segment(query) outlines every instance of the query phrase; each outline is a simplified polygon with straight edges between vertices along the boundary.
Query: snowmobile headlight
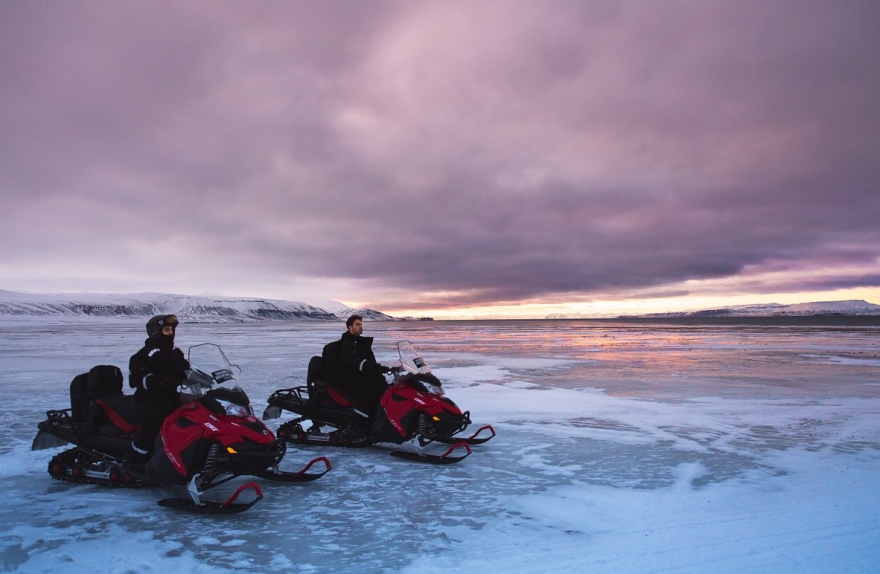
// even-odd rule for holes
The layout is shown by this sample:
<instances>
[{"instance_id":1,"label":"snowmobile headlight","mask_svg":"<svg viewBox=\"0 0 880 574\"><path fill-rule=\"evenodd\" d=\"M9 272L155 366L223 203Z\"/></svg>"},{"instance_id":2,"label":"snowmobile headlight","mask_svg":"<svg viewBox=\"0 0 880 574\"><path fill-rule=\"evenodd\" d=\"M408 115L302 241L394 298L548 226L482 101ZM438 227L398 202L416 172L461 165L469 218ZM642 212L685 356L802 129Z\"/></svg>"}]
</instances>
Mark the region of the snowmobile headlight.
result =
<instances>
[{"instance_id":1,"label":"snowmobile headlight","mask_svg":"<svg viewBox=\"0 0 880 574\"><path fill-rule=\"evenodd\" d=\"M425 389L431 394L441 396L445 396L445 392L442 387L434 385L428 384L424 384Z\"/></svg>"},{"instance_id":2,"label":"snowmobile headlight","mask_svg":"<svg viewBox=\"0 0 880 574\"><path fill-rule=\"evenodd\" d=\"M254 416L254 411L250 405L244 405L221 399L216 400L225 411L227 415L241 417Z\"/></svg>"}]
</instances>

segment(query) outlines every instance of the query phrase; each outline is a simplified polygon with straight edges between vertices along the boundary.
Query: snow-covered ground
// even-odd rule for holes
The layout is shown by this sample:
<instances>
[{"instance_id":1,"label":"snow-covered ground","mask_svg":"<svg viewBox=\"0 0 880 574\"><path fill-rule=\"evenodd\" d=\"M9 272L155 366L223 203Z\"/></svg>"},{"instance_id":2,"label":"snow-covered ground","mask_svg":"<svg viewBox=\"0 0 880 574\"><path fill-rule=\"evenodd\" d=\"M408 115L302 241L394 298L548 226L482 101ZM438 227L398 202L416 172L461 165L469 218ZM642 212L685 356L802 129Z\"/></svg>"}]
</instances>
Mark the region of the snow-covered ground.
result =
<instances>
[{"instance_id":1,"label":"snow-covered ground","mask_svg":"<svg viewBox=\"0 0 880 574\"><path fill-rule=\"evenodd\" d=\"M319 481L300 485L261 483L265 498L245 514L219 518L184 514L155 506L171 489L156 488L121 490L51 481L45 468L54 450L30 451L31 441L46 409L67 407L69 379L97 363L122 366L144 341L143 325L130 321L44 324L34 320L0 322L1 455L0 570L23 572L224 572L579 573L880 572L880 332L879 328L743 327L616 325L572 321L371 323L366 326L380 361L392 365L394 342L409 338L446 384L448 395L471 413L476 426L491 423L499 435L457 466L437 467L396 460L382 450L322 450L316 447L290 448L285 464L291 470L324 453L335 468ZM303 383L308 358L341 333L342 325L308 323L182 324L178 334L178 346L215 341L243 371L242 381L259 413L273 390Z\"/></svg>"}]
</instances>

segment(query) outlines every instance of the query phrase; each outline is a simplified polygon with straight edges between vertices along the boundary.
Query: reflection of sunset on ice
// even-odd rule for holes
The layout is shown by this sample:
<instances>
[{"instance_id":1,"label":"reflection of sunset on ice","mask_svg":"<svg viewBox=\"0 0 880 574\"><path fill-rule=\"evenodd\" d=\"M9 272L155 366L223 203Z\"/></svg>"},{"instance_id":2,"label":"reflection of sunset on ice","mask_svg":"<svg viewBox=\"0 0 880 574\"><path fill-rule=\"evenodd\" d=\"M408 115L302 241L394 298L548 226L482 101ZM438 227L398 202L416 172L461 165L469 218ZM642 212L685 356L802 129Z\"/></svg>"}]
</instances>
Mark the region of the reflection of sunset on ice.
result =
<instances>
[{"instance_id":1,"label":"reflection of sunset on ice","mask_svg":"<svg viewBox=\"0 0 880 574\"><path fill-rule=\"evenodd\" d=\"M720 326L564 321L440 322L372 322L369 328L379 362L394 364L397 340L411 340L442 382L448 396L471 414L475 427L490 423L499 434L459 464L437 467L394 459L385 446L362 449L291 446L281 466L290 470L317 456L326 454L334 468L320 480L306 485L261 484L264 500L235 519L195 518L155 506L169 491L163 488L110 489L52 481L46 472L48 451L30 451L30 441L45 410L65 406L70 377L96 363L122 364L141 341L141 326L128 321L73 323L5 320L0 325L0 374L6 418L15 422L0 433L8 455L0 486L17 495L6 501L1 552L7 569L76 572L187 569L194 572L262 572L273 570L328 572L594 572L875 571L880 501L875 482L880 463L880 366L876 327ZM275 389L303 384L309 357L338 335L338 325L321 323L264 323L256 324L184 324L178 335L179 346L215 341L242 370L240 379L258 413Z\"/></svg>"}]
</instances>

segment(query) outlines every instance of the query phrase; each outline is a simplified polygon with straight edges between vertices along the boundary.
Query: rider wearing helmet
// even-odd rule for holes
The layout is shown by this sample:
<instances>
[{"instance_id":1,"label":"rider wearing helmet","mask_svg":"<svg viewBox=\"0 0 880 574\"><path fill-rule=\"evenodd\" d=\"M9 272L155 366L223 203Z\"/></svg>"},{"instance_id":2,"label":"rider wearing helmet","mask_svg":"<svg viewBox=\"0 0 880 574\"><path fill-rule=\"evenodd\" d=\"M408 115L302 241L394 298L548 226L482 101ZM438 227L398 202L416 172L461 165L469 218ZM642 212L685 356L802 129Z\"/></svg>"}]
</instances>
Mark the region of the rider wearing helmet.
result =
<instances>
[{"instance_id":1,"label":"rider wearing helmet","mask_svg":"<svg viewBox=\"0 0 880 574\"><path fill-rule=\"evenodd\" d=\"M143 348L131 357L129 365L129 385L136 390L134 399L142 414L143 424L133 437L130 450L126 457L131 463L143 463L148 460L160 428L166 417L180 406L180 401L177 386L186 379L185 371L190 367L182 351L174 346L176 328L179 322L175 315L156 315L147 322L146 329L148 336Z\"/></svg>"}]
</instances>

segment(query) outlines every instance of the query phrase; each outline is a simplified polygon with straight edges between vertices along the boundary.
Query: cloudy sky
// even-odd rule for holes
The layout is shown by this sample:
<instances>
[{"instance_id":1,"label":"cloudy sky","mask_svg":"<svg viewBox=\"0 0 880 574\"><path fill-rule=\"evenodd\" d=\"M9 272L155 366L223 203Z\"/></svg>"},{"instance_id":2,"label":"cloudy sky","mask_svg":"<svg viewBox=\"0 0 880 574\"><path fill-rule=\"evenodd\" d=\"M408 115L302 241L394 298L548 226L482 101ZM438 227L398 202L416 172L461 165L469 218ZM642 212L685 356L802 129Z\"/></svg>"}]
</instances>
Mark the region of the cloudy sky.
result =
<instances>
[{"instance_id":1,"label":"cloudy sky","mask_svg":"<svg viewBox=\"0 0 880 574\"><path fill-rule=\"evenodd\" d=\"M9 0L0 4L0 289L37 292L164 293L242 295L304 301L331 299L397 313L467 316L703 308L723 303L792 302L857 298L880 301L880 2L864 1L486 1L36 2Z\"/></svg>"}]
</instances>

